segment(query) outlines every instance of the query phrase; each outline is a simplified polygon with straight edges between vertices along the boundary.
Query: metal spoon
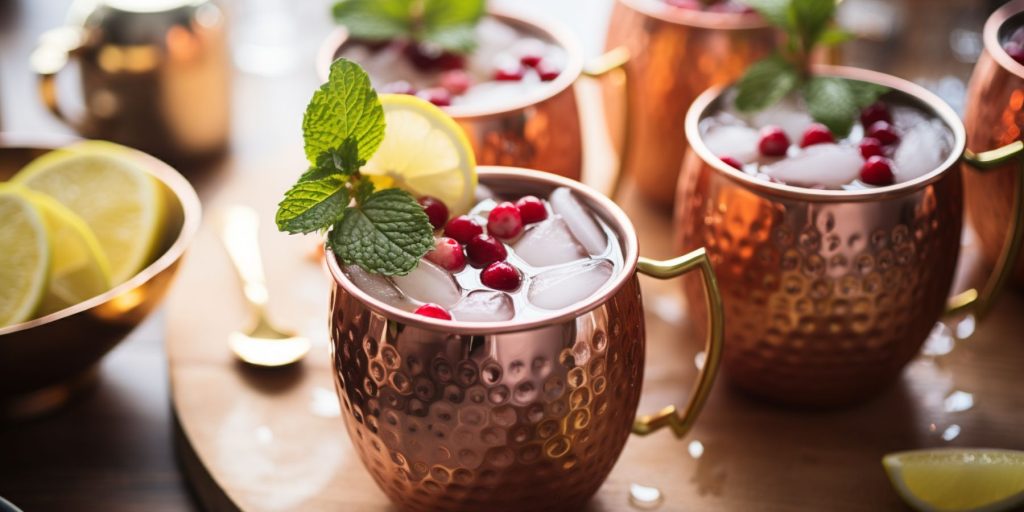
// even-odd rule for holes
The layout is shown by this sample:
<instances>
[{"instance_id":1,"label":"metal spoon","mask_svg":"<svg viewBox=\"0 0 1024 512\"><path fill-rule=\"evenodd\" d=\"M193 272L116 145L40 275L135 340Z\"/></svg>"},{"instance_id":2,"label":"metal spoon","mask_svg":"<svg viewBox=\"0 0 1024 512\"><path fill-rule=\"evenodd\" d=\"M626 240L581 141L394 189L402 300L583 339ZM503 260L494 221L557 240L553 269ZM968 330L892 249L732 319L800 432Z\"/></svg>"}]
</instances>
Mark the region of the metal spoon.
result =
<instances>
[{"instance_id":1,"label":"metal spoon","mask_svg":"<svg viewBox=\"0 0 1024 512\"><path fill-rule=\"evenodd\" d=\"M224 213L221 235L222 240L243 285L244 295L254 313L255 320L251 329L232 332L229 337L229 346L236 356L244 362L260 367L278 367L292 364L302 359L310 351L311 343L307 339L279 329L272 325L267 314L268 291L265 280L258 242L259 217L252 208L241 206L231 206Z\"/></svg>"}]
</instances>

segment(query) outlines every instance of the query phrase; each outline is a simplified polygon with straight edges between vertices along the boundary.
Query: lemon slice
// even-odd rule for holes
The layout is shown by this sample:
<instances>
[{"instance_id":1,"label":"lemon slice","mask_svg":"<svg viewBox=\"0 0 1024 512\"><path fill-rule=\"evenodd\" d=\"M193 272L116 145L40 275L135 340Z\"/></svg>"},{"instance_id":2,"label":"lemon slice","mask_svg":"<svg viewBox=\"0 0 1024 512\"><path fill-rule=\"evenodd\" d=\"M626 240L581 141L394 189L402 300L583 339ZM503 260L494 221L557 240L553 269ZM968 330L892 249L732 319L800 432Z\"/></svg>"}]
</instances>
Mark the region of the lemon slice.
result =
<instances>
[{"instance_id":1,"label":"lemon slice","mask_svg":"<svg viewBox=\"0 0 1024 512\"><path fill-rule=\"evenodd\" d=\"M107 291L111 287L109 263L95 235L83 221L60 203L46 195L22 189L20 193L25 196L42 215L53 250L48 287L35 316L42 316L81 302Z\"/></svg>"},{"instance_id":2,"label":"lemon slice","mask_svg":"<svg viewBox=\"0 0 1024 512\"><path fill-rule=\"evenodd\" d=\"M95 235L109 263L111 285L119 284L137 273L153 256L163 218L163 201L158 184L128 148L105 142L88 141L47 153L33 161L12 178L14 182L52 197L84 221Z\"/></svg>"},{"instance_id":3,"label":"lemon slice","mask_svg":"<svg viewBox=\"0 0 1024 512\"><path fill-rule=\"evenodd\" d=\"M386 125L385 135L379 148L361 170L363 174L369 175L379 187L397 186L417 196L432 196L445 203L452 215L467 213L474 203L477 180L473 151L462 129L446 114L433 104L411 95L385 94L379 96L384 110Z\"/></svg>"},{"instance_id":4,"label":"lemon slice","mask_svg":"<svg viewBox=\"0 0 1024 512\"><path fill-rule=\"evenodd\" d=\"M906 502L914 508L921 511L964 512L993 512L1011 509L1024 503L1024 452L1005 450L983 449L940 449L903 452L886 455L883 459L883 464L893 485Z\"/></svg>"},{"instance_id":5,"label":"lemon slice","mask_svg":"<svg viewBox=\"0 0 1024 512\"><path fill-rule=\"evenodd\" d=\"M18 194L12 186L0 184L0 251L0 327L19 323L30 318L36 310L47 287L51 255L51 251L43 217L26 198Z\"/></svg>"}]
</instances>

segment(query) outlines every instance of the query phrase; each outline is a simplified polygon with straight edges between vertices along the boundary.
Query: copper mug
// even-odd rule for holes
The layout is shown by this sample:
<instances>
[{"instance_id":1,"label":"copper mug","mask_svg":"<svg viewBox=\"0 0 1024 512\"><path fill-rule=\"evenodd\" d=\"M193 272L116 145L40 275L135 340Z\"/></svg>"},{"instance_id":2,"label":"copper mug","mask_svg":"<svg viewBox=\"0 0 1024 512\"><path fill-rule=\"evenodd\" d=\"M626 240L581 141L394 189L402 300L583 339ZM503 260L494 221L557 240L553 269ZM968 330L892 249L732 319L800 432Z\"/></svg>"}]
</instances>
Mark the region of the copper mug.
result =
<instances>
[{"instance_id":1,"label":"copper mug","mask_svg":"<svg viewBox=\"0 0 1024 512\"><path fill-rule=\"evenodd\" d=\"M149 3L118 0L74 3L67 26L46 32L31 57L31 64L39 79L39 94L44 105L56 116L86 137L116 141L177 162L207 158L221 154L229 142L230 68L223 12L210 0L173 0ZM57 76L71 60L77 62L80 72L84 111L81 115L69 115L58 98Z\"/></svg>"},{"instance_id":2,"label":"copper mug","mask_svg":"<svg viewBox=\"0 0 1024 512\"><path fill-rule=\"evenodd\" d=\"M541 170L578 180L582 177L583 155L583 135L574 84L583 76L601 78L622 68L630 56L622 47L612 50L584 66L581 47L570 32L561 25L496 9L488 8L488 15L525 32L542 34L566 51L568 57L566 67L559 76L545 88L543 94L524 97L496 107L455 105L443 108L465 131L473 148L478 164L522 167ZM317 70L321 80L326 82L331 63L341 54L348 39L348 30L339 26L322 44L317 57Z\"/></svg>"},{"instance_id":3,"label":"copper mug","mask_svg":"<svg viewBox=\"0 0 1024 512\"><path fill-rule=\"evenodd\" d=\"M692 150L683 166L676 207L676 239L682 248L705 246L718 274L728 318L723 366L730 382L752 394L783 403L819 406L844 404L867 398L895 380L946 311L984 313L1007 276L997 271L983 292L971 289L947 301L958 259L963 211L963 188L960 169L962 155L975 166L989 166L1022 153L1022 144L979 155L965 152L965 131L953 110L929 91L899 78L860 69L837 67L820 67L824 74L878 83L889 87L901 100L916 103L947 125L955 137L951 153L939 168L919 178L890 186L854 191L817 190L784 185L753 177L721 162L701 140L698 123L721 103L723 88L713 88L699 97L687 115L686 128ZM697 297L698 290L688 285L685 292L690 302Z\"/></svg>"},{"instance_id":4,"label":"copper mug","mask_svg":"<svg viewBox=\"0 0 1024 512\"><path fill-rule=\"evenodd\" d=\"M331 333L336 385L350 439L373 478L393 502L406 511L558 511L579 509L607 477L631 432L644 435L668 426L681 438L693 424L710 391L720 359L723 318L715 276L703 249L666 262L639 258L636 233L626 214L609 199L574 181L543 172L509 167L480 167L479 180L498 194L533 194L543 197L556 187L568 187L613 229L623 247L624 268L601 292L549 319L484 323L441 321L415 315L382 303L358 288L343 274L332 253L327 259L333 279ZM701 271L709 320L705 362L689 402L681 415L674 407L634 420L641 390L645 353L645 327L637 272L668 279L692 270Z\"/></svg>"},{"instance_id":5,"label":"copper mug","mask_svg":"<svg viewBox=\"0 0 1024 512\"><path fill-rule=\"evenodd\" d=\"M974 150L1008 144L1021 139L1024 121L1024 65L1015 61L1001 48L1000 41L1012 27L1006 21L1013 19L1020 27L1024 10L1024 0L1015 0L998 9L987 21L983 33L984 49L977 62L969 87L966 107L965 124L969 147ZM1001 172L983 173L964 172L967 213L979 237L983 257L997 269L1005 267L1004 261L1013 262L1009 267L1016 285L1024 286L1024 254L1009 250L1020 245L1007 237L1011 223L1024 223L1024 181L1018 171L1020 164L1015 162L1002 167Z\"/></svg>"},{"instance_id":6,"label":"copper mug","mask_svg":"<svg viewBox=\"0 0 1024 512\"><path fill-rule=\"evenodd\" d=\"M642 195L657 204L666 207L672 204L680 166L687 151L687 137L682 121L693 100L710 86L728 83L738 78L749 65L772 52L777 45L777 32L757 14L717 13L675 8L660 0L617 0L612 13L606 43L607 48L625 47L632 57L624 66L629 78L625 93L627 110L626 131L622 136L624 148L622 173L631 178ZM609 115L610 128L614 131L624 122ZM606 82L606 93L616 90L612 82Z\"/></svg>"}]
</instances>

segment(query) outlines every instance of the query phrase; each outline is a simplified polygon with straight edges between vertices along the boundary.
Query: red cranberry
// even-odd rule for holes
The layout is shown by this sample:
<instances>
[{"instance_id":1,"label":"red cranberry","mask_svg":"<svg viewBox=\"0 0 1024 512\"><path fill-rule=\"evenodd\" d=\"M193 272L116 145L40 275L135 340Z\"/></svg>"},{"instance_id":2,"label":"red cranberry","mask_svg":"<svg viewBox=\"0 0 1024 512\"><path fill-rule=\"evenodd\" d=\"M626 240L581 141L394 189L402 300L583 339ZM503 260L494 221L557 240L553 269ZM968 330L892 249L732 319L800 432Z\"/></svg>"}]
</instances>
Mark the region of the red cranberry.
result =
<instances>
[{"instance_id":1,"label":"red cranberry","mask_svg":"<svg viewBox=\"0 0 1024 512\"><path fill-rule=\"evenodd\" d=\"M703 4L698 0L666 0L666 3L674 7L678 8L696 10L703 10Z\"/></svg>"},{"instance_id":2,"label":"red cranberry","mask_svg":"<svg viewBox=\"0 0 1024 512\"><path fill-rule=\"evenodd\" d=\"M899 141L899 137L898 135L890 123L886 121L876 121L870 125L867 132L867 136L876 139L884 145L891 145Z\"/></svg>"},{"instance_id":3,"label":"red cranberry","mask_svg":"<svg viewBox=\"0 0 1024 512\"><path fill-rule=\"evenodd\" d=\"M445 237L441 237L436 239L434 249L428 252L426 256L428 260L449 271L453 272L457 272L463 269L466 263L466 258L461 244L452 238Z\"/></svg>"},{"instance_id":4,"label":"red cranberry","mask_svg":"<svg viewBox=\"0 0 1024 512\"><path fill-rule=\"evenodd\" d=\"M445 204L439 200L431 196L423 196L417 200L423 208L429 219L434 229L439 229L444 226L448 219L449 212Z\"/></svg>"},{"instance_id":5,"label":"red cranberry","mask_svg":"<svg viewBox=\"0 0 1024 512\"><path fill-rule=\"evenodd\" d=\"M398 80L386 84L381 87L379 91L380 93L401 94L405 94L412 95L416 94L416 90L408 81L402 80Z\"/></svg>"},{"instance_id":6,"label":"red cranberry","mask_svg":"<svg viewBox=\"0 0 1024 512\"><path fill-rule=\"evenodd\" d=\"M434 87L428 89L422 90L416 93L416 96L421 98L437 106L442 107L451 106L452 94L446 89L442 87Z\"/></svg>"},{"instance_id":7,"label":"red cranberry","mask_svg":"<svg viewBox=\"0 0 1024 512\"><path fill-rule=\"evenodd\" d=\"M450 220L445 226L444 231L444 235L454 239L462 244L467 244L474 237L483 233L483 228L477 222L467 215L461 215Z\"/></svg>"},{"instance_id":8,"label":"red cranberry","mask_svg":"<svg viewBox=\"0 0 1024 512\"><path fill-rule=\"evenodd\" d=\"M524 196L517 201L516 204L523 222L526 224L530 224L542 221L546 219L548 214L547 210L543 202L535 196Z\"/></svg>"},{"instance_id":9,"label":"red cranberry","mask_svg":"<svg viewBox=\"0 0 1024 512\"><path fill-rule=\"evenodd\" d=\"M760 139L758 145L760 153L765 156L784 156L790 144L788 137L780 127L772 125L768 125L761 129L760 134Z\"/></svg>"},{"instance_id":10,"label":"red cranberry","mask_svg":"<svg viewBox=\"0 0 1024 512\"><path fill-rule=\"evenodd\" d=\"M502 202L493 208L489 214L487 227L488 233L499 238L508 239L518 236L523 231L523 221L518 208L512 202Z\"/></svg>"},{"instance_id":11,"label":"red cranberry","mask_svg":"<svg viewBox=\"0 0 1024 512\"><path fill-rule=\"evenodd\" d=\"M477 235L469 240L469 242L466 246L466 251L470 264L478 268L484 267L492 263L505 260L507 256L507 251L504 246L504 244L492 236L486 235Z\"/></svg>"},{"instance_id":12,"label":"red cranberry","mask_svg":"<svg viewBox=\"0 0 1024 512\"><path fill-rule=\"evenodd\" d=\"M536 67L539 76L542 81L551 81L556 79L560 74L561 70L551 65L543 63Z\"/></svg>"},{"instance_id":13,"label":"red cranberry","mask_svg":"<svg viewBox=\"0 0 1024 512\"><path fill-rule=\"evenodd\" d=\"M830 130L825 125L818 123L813 123L804 132L800 145L803 148L816 144L827 143L834 143L835 140Z\"/></svg>"},{"instance_id":14,"label":"red cranberry","mask_svg":"<svg viewBox=\"0 0 1024 512\"><path fill-rule=\"evenodd\" d=\"M414 313L420 315L432 318L446 320L451 320L452 318L448 311L439 305L431 303L427 303L422 305L415 310Z\"/></svg>"},{"instance_id":15,"label":"red cranberry","mask_svg":"<svg viewBox=\"0 0 1024 512\"><path fill-rule=\"evenodd\" d=\"M879 121L884 121L888 123L892 123L892 118L887 106L883 103L879 101L872 104L864 108L861 112L860 119L863 126L868 127Z\"/></svg>"},{"instance_id":16,"label":"red cranberry","mask_svg":"<svg viewBox=\"0 0 1024 512\"><path fill-rule=\"evenodd\" d=\"M860 174L860 179L865 183L878 186L891 185L894 181L894 176L892 171L890 162L887 158L880 156L871 156L862 167Z\"/></svg>"},{"instance_id":17,"label":"red cranberry","mask_svg":"<svg viewBox=\"0 0 1024 512\"><path fill-rule=\"evenodd\" d=\"M441 74L440 81L441 86L453 95L461 95L467 91L471 84L471 78L465 71L457 69L444 72Z\"/></svg>"},{"instance_id":18,"label":"red cranberry","mask_svg":"<svg viewBox=\"0 0 1024 512\"><path fill-rule=\"evenodd\" d=\"M520 286L522 278L519 272L515 267L508 263L503 261L490 263L481 273L481 281L484 285L494 289L506 291L511 291L516 289Z\"/></svg>"},{"instance_id":19,"label":"red cranberry","mask_svg":"<svg viewBox=\"0 0 1024 512\"><path fill-rule=\"evenodd\" d=\"M449 52L439 51L432 51L417 44L410 44L405 47L404 53L417 69L424 71L462 69L465 67L464 59L461 55Z\"/></svg>"},{"instance_id":20,"label":"red cranberry","mask_svg":"<svg viewBox=\"0 0 1024 512\"><path fill-rule=\"evenodd\" d=\"M520 63L524 66L534 68L540 64L542 60L542 55L539 53L531 53L533 52L524 54L520 58Z\"/></svg>"},{"instance_id":21,"label":"red cranberry","mask_svg":"<svg viewBox=\"0 0 1024 512\"><path fill-rule=\"evenodd\" d=\"M720 160L726 164L736 169L743 170L743 164L737 159L730 156L720 156Z\"/></svg>"},{"instance_id":22,"label":"red cranberry","mask_svg":"<svg viewBox=\"0 0 1024 512\"><path fill-rule=\"evenodd\" d=\"M524 75L524 69L518 64L502 66L496 69L494 75L494 80L501 81L519 81L523 79Z\"/></svg>"},{"instance_id":23,"label":"red cranberry","mask_svg":"<svg viewBox=\"0 0 1024 512\"><path fill-rule=\"evenodd\" d=\"M860 153L865 160L873 156L883 156L884 154L883 146L879 140L872 137L864 137L859 144Z\"/></svg>"}]
</instances>

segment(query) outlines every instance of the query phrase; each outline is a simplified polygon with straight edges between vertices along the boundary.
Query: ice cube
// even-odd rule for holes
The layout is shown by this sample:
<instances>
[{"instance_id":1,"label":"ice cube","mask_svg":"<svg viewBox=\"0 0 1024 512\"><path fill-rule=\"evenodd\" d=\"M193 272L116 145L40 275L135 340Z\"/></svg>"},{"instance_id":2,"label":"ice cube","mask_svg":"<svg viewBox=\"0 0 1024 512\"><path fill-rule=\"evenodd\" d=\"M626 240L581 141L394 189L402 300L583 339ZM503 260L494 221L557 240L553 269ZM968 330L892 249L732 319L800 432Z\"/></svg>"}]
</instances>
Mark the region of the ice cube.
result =
<instances>
[{"instance_id":1,"label":"ice cube","mask_svg":"<svg viewBox=\"0 0 1024 512\"><path fill-rule=\"evenodd\" d=\"M556 215L527 229L523 236L512 246L518 256L532 266L540 267L564 263L588 257L587 251L573 235L565 221L560 216Z\"/></svg>"},{"instance_id":2,"label":"ice cube","mask_svg":"<svg viewBox=\"0 0 1024 512\"><path fill-rule=\"evenodd\" d=\"M780 126L792 142L799 142L805 130L814 122L802 102L792 97L788 97L756 113L751 116L751 122L758 130L769 125Z\"/></svg>"},{"instance_id":3,"label":"ice cube","mask_svg":"<svg viewBox=\"0 0 1024 512\"><path fill-rule=\"evenodd\" d=\"M786 184L810 187L818 185L829 187L839 187L857 179L864 161L857 147L825 143L810 146L795 155L763 167L763 173Z\"/></svg>"},{"instance_id":4,"label":"ice cube","mask_svg":"<svg viewBox=\"0 0 1024 512\"><path fill-rule=\"evenodd\" d=\"M392 281L383 276L369 273L357 265L346 265L342 268L346 276L357 286L362 290L373 297L389 305L411 311L416 305L398 289Z\"/></svg>"},{"instance_id":5,"label":"ice cube","mask_svg":"<svg viewBox=\"0 0 1024 512\"><path fill-rule=\"evenodd\" d=\"M515 315L514 303L507 293L486 290L476 290L466 295L451 311L455 320L474 322L511 320Z\"/></svg>"},{"instance_id":6,"label":"ice cube","mask_svg":"<svg viewBox=\"0 0 1024 512\"><path fill-rule=\"evenodd\" d=\"M703 135L703 141L714 155L720 157L730 156L744 163L749 163L757 160L759 155L758 150L759 132L746 126L738 125L717 125L708 128L707 132Z\"/></svg>"},{"instance_id":7,"label":"ice cube","mask_svg":"<svg viewBox=\"0 0 1024 512\"><path fill-rule=\"evenodd\" d=\"M462 295L462 291L454 276L442 268L422 258L418 265L408 274L404 276L393 276L392 279L401 291L406 295L420 302L437 304L446 308L450 308L458 302Z\"/></svg>"},{"instance_id":8,"label":"ice cube","mask_svg":"<svg viewBox=\"0 0 1024 512\"><path fill-rule=\"evenodd\" d=\"M570 231L591 255L598 255L604 252L608 244L606 235L594 218L592 214L575 196L569 188L561 187L554 190L549 197L549 201L554 212L562 217L568 226Z\"/></svg>"},{"instance_id":9,"label":"ice cube","mask_svg":"<svg viewBox=\"0 0 1024 512\"><path fill-rule=\"evenodd\" d=\"M948 157L951 144L951 134L942 122L937 120L916 124L904 134L893 155L894 167L893 171L897 182L903 182L911 180L923 175L937 168Z\"/></svg>"},{"instance_id":10,"label":"ice cube","mask_svg":"<svg viewBox=\"0 0 1024 512\"><path fill-rule=\"evenodd\" d=\"M532 280L528 293L528 298L531 304L544 309L553 310L565 308L585 300L601 288L611 277L613 273L613 265L607 260L592 260L581 264L547 271L536 275Z\"/></svg>"}]
</instances>

